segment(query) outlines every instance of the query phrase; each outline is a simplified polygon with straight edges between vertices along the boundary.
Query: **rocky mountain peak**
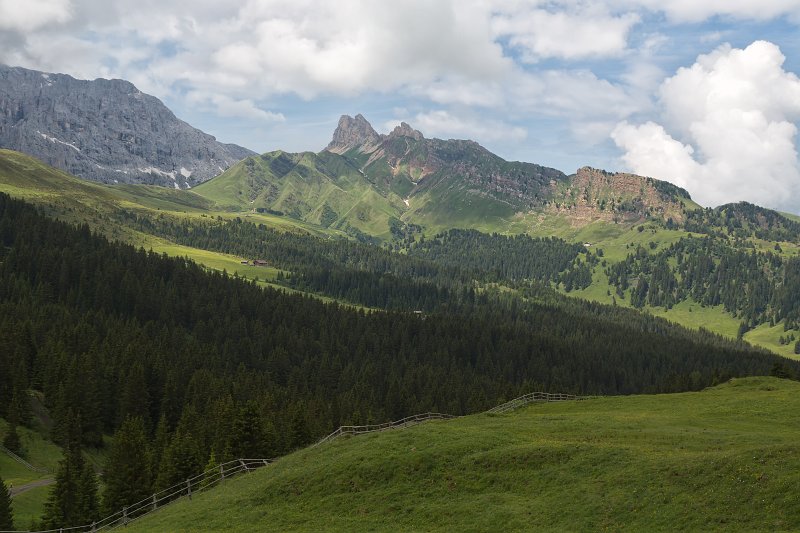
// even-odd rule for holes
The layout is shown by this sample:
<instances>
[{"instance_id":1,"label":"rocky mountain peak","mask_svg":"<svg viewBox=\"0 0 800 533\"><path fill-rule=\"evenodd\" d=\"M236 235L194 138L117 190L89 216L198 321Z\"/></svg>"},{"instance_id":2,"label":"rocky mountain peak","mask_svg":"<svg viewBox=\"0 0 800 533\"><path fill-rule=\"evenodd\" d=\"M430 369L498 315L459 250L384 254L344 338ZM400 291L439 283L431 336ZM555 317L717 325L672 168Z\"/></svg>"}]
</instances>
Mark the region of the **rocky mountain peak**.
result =
<instances>
[{"instance_id":1,"label":"rocky mountain peak","mask_svg":"<svg viewBox=\"0 0 800 533\"><path fill-rule=\"evenodd\" d=\"M410 137L416 140L420 140L424 139L423 135L420 131L413 129L410 125L405 122L401 122L401 124L394 129L390 134L390 137Z\"/></svg>"},{"instance_id":2,"label":"rocky mountain peak","mask_svg":"<svg viewBox=\"0 0 800 533\"><path fill-rule=\"evenodd\" d=\"M109 183L146 183L178 188L187 188L203 182L221 173L238 161L255 153L239 146L220 143L213 137L180 120L159 99L141 92L128 81L116 79L79 80L69 76L0 65L0 147L17 150L38 158L46 163L83 178Z\"/></svg>"},{"instance_id":3,"label":"rocky mountain peak","mask_svg":"<svg viewBox=\"0 0 800 533\"><path fill-rule=\"evenodd\" d=\"M344 153L354 148L358 148L363 152L372 151L381 141L381 136L375 131L371 125L361 114L357 114L354 118L344 114L340 119L331 141L326 148L327 151L340 154Z\"/></svg>"}]
</instances>

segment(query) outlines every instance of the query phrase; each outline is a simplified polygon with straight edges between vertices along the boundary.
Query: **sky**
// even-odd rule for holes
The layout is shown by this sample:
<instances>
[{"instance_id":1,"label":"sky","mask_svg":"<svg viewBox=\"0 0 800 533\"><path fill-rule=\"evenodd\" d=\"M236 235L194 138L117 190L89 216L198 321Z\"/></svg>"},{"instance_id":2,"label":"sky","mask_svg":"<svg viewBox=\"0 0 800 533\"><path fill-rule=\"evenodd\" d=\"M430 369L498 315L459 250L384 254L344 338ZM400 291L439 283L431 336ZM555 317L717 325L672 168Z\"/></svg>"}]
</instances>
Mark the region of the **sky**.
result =
<instances>
[{"instance_id":1,"label":"sky","mask_svg":"<svg viewBox=\"0 0 800 533\"><path fill-rule=\"evenodd\" d=\"M361 113L383 134L403 120L430 137L474 139L502 157L555 167L569 174L586 165L613 171L628 171L667 180L686 188L699 203L708 207L741 200L800 214L800 163L797 131L800 113L800 0L394 0L390 2L363 0L0 0L0 63L92 79L100 77L129 79L141 90L160 98L182 119L226 142L234 142L258 152L320 150L328 143L340 115Z\"/></svg>"}]
</instances>

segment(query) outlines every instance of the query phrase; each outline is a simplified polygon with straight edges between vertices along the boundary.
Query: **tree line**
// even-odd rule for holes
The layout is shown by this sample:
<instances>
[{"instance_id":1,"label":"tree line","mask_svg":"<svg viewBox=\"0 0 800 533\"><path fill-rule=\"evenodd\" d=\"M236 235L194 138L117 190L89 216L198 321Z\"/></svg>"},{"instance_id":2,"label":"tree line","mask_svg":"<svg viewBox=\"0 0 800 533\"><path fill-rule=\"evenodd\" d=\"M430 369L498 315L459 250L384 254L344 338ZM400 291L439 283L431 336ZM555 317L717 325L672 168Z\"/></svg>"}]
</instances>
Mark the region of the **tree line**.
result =
<instances>
[{"instance_id":1,"label":"tree line","mask_svg":"<svg viewBox=\"0 0 800 533\"><path fill-rule=\"evenodd\" d=\"M669 308L689 298L703 305L713 306L722 305L726 311L741 319L746 330L766 321L773 324L783 321L786 330L800 328L800 258L784 258L774 253L733 246L724 241L709 236L701 238L684 238L654 255L640 246L623 261L609 266L607 270L610 284L616 287L618 296L629 294L631 303L636 307L647 305Z\"/></svg>"}]
</instances>

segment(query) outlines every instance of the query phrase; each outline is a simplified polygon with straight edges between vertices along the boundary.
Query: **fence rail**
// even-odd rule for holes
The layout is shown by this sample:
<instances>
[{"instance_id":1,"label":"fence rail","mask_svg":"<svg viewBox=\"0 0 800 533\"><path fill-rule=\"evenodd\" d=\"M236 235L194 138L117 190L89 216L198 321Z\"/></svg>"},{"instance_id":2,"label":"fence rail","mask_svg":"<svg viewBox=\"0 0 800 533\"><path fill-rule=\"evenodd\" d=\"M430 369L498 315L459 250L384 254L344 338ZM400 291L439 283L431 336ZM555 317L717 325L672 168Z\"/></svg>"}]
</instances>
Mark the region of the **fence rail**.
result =
<instances>
[{"instance_id":1,"label":"fence rail","mask_svg":"<svg viewBox=\"0 0 800 533\"><path fill-rule=\"evenodd\" d=\"M589 397L558 393L533 392L514 399L488 410L487 413L496 414L504 413L524 406L531 403L548 402L573 401L579 401L588 399Z\"/></svg>"},{"instance_id":2,"label":"fence rail","mask_svg":"<svg viewBox=\"0 0 800 533\"><path fill-rule=\"evenodd\" d=\"M0 451L4 452L17 462L21 464L30 470L39 473L50 473L46 468L38 467L34 466L1 444L0 445Z\"/></svg>"},{"instance_id":3,"label":"fence rail","mask_svg":"<svg viewBox=\"0 0 800 533\"><path fill-rule=\"evenodd\" d=\"M113 530L125 526L134 520L147 515L176 500L187 497L191 499L193 495L208 489L219 484L226 479L242 473L246 473L268 465L275 461L271 459L238 459L221 464L217 467L187 479L126 507L115 513L91 524L37 531L28 533L83 533ZM0 533L13 533L8 531L0 531Z\"/></svg>"},{"instance_id":4,"label":"fence rail","mask_svg":"<svg viewBox=\"0 0 800 533\"><path fill-rule=\"evenodd\" d=\"M135 520L151 514L166 505L182 498L191 498L195 494L222 483L225 479L272 464L276 459L237 459L222 464L217 467L187 479L150 496L94 523L81 526L67 527L32 532L10 531L0 531L0 533L85 533L114 530L125 526ZM407 417L396 421L379 424L342 426L311 446L314 447L346 435L352 436L408 427L432 420L445 420L459 418L455 415L428 412ZM537 402L552 402L585 400L587 397L556 393L533 392L519 397L490 409L486 413L497 414L504 413ZM2 449L32 469L37 469L0 445Z\"/></svg>"},{"instance_id":5,"label":"fence rail","mask_svg":"<svg viewBox=\"0 0 800 533\"><path fill-rule=\"evenodd\" d=\"M398 429L407 427L431 420L440 420L456 418L456 416L442 413L424 413L407 417L397 421L371 425L347 426L342 426L316 443L311 446L314 447L342 436L348 435L352 436L360 434L384 431L394 429Z\"/></svg>"}]
</instances>

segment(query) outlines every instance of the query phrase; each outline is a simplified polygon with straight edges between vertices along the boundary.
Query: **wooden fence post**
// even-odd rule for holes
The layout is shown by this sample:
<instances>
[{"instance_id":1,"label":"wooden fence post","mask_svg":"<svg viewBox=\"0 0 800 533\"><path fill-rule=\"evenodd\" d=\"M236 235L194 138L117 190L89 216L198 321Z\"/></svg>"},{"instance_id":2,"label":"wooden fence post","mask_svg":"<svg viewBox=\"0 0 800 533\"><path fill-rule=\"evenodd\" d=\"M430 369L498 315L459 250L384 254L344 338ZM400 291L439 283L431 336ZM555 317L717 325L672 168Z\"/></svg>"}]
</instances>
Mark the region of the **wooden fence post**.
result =
<instances>
[{"instance_id":1,"label":"wooden fence post","mask_svg":"<svg viewBox=\"0 0 800 533\"><path fill-rule=\"evenodd\" d=\"M187 488L187 493L190 500L191 500L192 495L191 488L191 480L189 479L186 480Z\"/></svg>"},{"instance_id":2,"label":"wooden fence post","mask_svg":"<svg viewBox=\"0 0 800 533\"><path fill-rule=\"evenodd\" d=\"M152 499L152 509L154 512L157 508L157 501L156 494L153 494Z\"/></svg>"},{"instance_id":3,"label":"wooden fence post","mask_svg":"<svg viewBox=\"0 0 800 533\"><path fill-rule=\"evenodd\" d=\"M127 512L128 508L126 505L123 509L123 525L127 526L128 521Z\"/></svg>"},{"instance_id":4,"label":"wooden fence post","mask_svg":"<svg viewBox=\"0 0 800 533\"><path fill-rule=\"evenodd\" d=\"M224 481L225 477L224 465L220 465L219 470L220 468L221 481Z\"/></svg>"}]
</instances>

